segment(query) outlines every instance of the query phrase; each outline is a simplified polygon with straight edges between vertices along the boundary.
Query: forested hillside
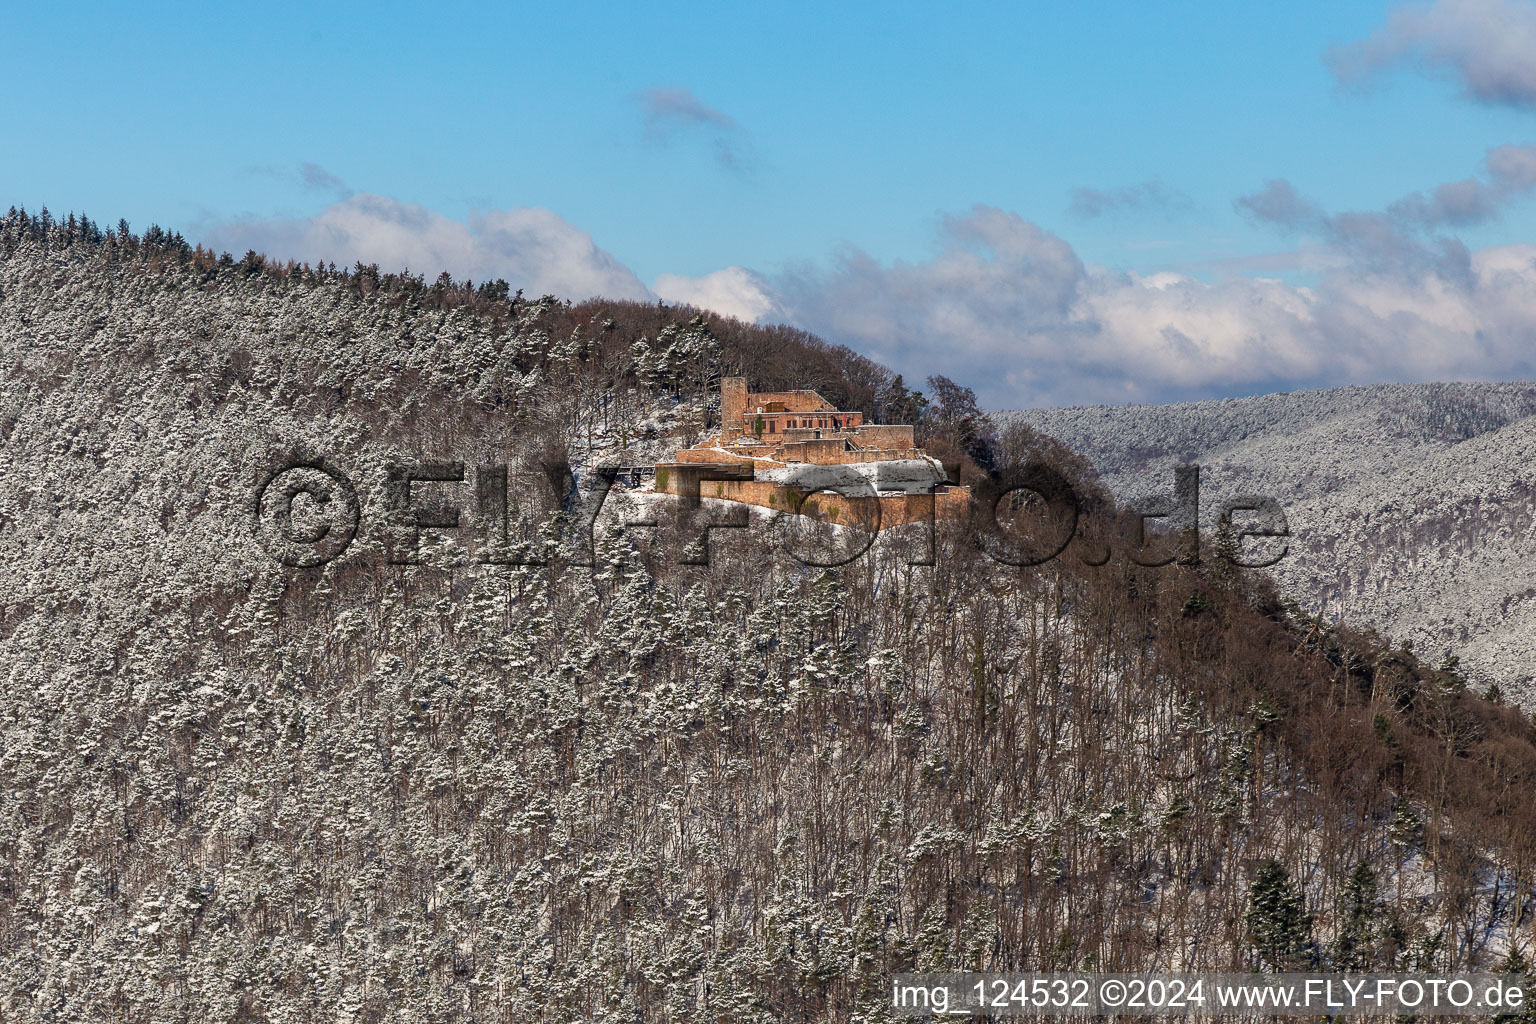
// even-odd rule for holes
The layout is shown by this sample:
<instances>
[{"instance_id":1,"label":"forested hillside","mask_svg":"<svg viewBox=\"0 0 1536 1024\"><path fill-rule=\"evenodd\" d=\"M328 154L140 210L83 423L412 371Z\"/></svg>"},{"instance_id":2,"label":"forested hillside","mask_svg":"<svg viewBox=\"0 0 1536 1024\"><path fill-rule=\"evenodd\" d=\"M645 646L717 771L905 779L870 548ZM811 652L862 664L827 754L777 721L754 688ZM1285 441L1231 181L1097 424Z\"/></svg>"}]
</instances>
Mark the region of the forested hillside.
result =
<instances>
[{"instance_id":1,"label":"forested hillside","mask_svg":"<svg viewBox=\"0 0 1536 1024\"><path fill-rule=\"evenodd\" d=\"M1536 595L1531 566L1536 562L1536 383L1380 385L1160 406L1090 407L1023 411L1005 415L1046 431L1092 459L1106 484L1124 500L1168 490L1176 464L1202 465L1202 504L1209 517L1227 497L1256 492L1274 496L1285 508L1294 536L1290 554L1272 570L1287 592L1311 614L1376 629L1438 664L1449 659L1480 689L1494 688L1528 708L1536 707Z\"/></svg>"},{"instance_id":2,"label":"forested hillside","mask_svg":"<svg viewBox=\"0 0 1536 1024\"><path fill-rule=\"evenodd\" d=\"M0 1017L9 1020L886 1021L889 975L907 969L1461 968L1501 964L1529 943L1536 868L1536 731L1523 711L1477 697L1458 678L1368 636L1291 615L1265 579L1208 557L1200 567L1062 558L1020 569L987 556L988 525L939 523L930 560L921 526L886 533L864 557L821 569L769 527L710 531L707 564L689 564L686 515L631 488L610 495L587 559L581 523L601 461L637 465L700 437L719 375L743 373L764 388L808 387L881 420L914 421L986 498L1044 461L1094 491L1083 463L1029 429L990 430L961 387L937 378L922 396L872 362L804 335L661 306L525 298L491 285L213 256L157 229L141 235L14 213L0 223L0 673ZM263 542L258 489L275 468L321 460L356 484L359 528L345 552L315 568L285 566ZM460 510L461 523L417 530L391 514L391 466L463 463L464 482L417 483L419 503ZM1083 544L1122 549L1125 521L1103 500L1082 521ZM477 467L506 468L506 537L487 515ZM338 512L307 506L301 529Z\"/></svg>"}]
</instances>

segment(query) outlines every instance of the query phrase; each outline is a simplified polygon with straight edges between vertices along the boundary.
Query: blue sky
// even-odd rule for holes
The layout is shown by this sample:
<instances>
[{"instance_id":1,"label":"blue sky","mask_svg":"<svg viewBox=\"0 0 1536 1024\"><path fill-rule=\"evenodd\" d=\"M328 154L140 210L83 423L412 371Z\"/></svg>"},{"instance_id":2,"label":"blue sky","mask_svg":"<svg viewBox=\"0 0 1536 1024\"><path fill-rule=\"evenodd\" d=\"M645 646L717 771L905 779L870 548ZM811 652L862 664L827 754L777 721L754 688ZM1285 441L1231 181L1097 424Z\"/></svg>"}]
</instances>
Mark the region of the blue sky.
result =
<instances>
[{"instance_id":1,"label":"blue sky","mask_svg":"<svg viewBox=\"0 0 1536 1024\"><path fill-rule=\"evenodd\" d=\"M740 315L797 322L918 376L941 371L976 387L989 405L1207 397L1372 380L1530 376L1523 312L1536 324L1536 272L1526 288L1536 216L1520 148L1536 142L1536 87L1519 65L1536 62L1536 7L1512 0L1445 0L1432 4L1088 3L979 7L620 5L259 6L234 15L208 5L12 7L0 110L0 202L161 224L229 249L251 244L280 256L408 262L414 270L501 275L535 289L688 299ZM1476 213L1404 215L1400 199L1473 177ZM1275 204L1242 203L1283 180L1313 214L1277 216ZM1390 224L1391 244L1363 239L1337 216L1355 211Z\"/></svg>"}]
</instances>

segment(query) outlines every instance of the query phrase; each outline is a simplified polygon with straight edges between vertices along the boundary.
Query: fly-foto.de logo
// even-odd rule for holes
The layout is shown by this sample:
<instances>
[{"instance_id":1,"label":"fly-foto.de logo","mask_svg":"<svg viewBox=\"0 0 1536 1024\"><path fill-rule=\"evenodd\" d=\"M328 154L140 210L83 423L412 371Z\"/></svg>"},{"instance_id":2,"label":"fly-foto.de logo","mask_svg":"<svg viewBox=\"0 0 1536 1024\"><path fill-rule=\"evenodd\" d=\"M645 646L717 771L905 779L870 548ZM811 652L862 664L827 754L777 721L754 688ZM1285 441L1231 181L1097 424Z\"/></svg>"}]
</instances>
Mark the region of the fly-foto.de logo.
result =
<instances>
[{"instance_id":1,"label":"fly-foto.de logo","mask_svg":"<svg viewBox=\"0 0 1536 1024\"><path fill-rule=\"evenodd\" d=\"M934 500L943 484L903 485L903 517L894 526L885 522L893 493L854 467L792 466L775 490L788 496L782 506L750 514L751 505L711 496L711 484L740 478L703 467L665 495L643 487L640 469L617 464L599 465L575 474L565 465L542 467L555 517L536 522L525 502L511 500L508 466L417 460L388 464L372 493L382 494L381 508L369 509L352 477L335 463L320 458L291 461L268 472L254 488L249 510L253 532L273 559L290 568L316 569L345 555L365 530L378 531L389 565L420 564L420 542L429 535L451 532L485 565L592 565L598 525L614 491L629 498L614 525L626 531L665 529L675 538L678 562L707 566L712 533L763 528L786 554L811 567L841 566L869 552L881 530L899 529L917 541L903 557L909 565L932 564L939 523L958 520L977 548L999 564L1035 567L1077 547L1076 556L1087 565L1105 565L1115 553L1107 543L1089 541L1080 530L1086 506L1070 481L1048 466L1034 465L974 489L961 514ZM1200 468L1191 464L1175 469L1172 492L1138 502L1121 520L1132 524L1120 553L1139 566L1199 563ZM1221 502L1212 521L1223 541L1217 557L1238 568L1271 567L1288 553L1289 524L1277 501L1260 495L1241 495Z\"/></svg>"}]
</instances>

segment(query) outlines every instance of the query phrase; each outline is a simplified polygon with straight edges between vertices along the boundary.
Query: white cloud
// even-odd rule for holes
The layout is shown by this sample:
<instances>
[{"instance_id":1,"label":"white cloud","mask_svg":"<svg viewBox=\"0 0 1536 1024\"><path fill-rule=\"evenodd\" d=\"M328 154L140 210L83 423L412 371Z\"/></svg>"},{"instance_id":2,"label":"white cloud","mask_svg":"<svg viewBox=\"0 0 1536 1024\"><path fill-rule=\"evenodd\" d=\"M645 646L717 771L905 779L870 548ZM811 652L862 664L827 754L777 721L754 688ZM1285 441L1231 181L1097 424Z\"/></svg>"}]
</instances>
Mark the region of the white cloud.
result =
<instances>
[{"instance_id":1,"label":"white cloud","mask_svg":"<svg viewBox=\"0 0 1536 1024\"><path fill-rule=\"evenodd\" d=\"M531 296L550 294L574 300L594 297L683 303L753 322L778 309L766 281L738 265L697 277L661 274L653 292L623 263L597 245L591 235L548 210L528 207L479 213L465 221L454 220L420 205L371 194L357 194L331 205L311 218L253 219L217 225L201 233L203 243L239 254L250 248L275 258L333 262L345 266L375 263L388 272L409 269L432 280L442 271L479 281L502 278Z\"/></svg>"},{"instance_id":2,"label":"white cloud","mask_svg":"<svg viewBox=\"0 0 1536 1024\"><path fill-rule=\"evenodd\" d=\"M733 266L698 277L664 274L657 277L653 289L657 296L668 302L690 305L750 322L758 320L778 310L776 300L770 295L768 285L761 277L739 266Z\"/></svg>"},{"instance_id":3,"label":"white cloud","mask_svg":"<svg viewBox=\"0 0 1536 1024\"><path fill-rule=\"evenodd\" d=\"M656 143L669 142L681 133L700 133L709 139L714 149L717 162L724 168L738 170L744 165L739 126L731 116L704 103L688 89L675 87L652 87L638 92L634 98L642 110L647 138Z\"/></svg>"},{"instance_id":4,"label":"white cloud","mask_svg":"<svg viewBox=\"0 0 1536 1024\"><path fill-rule=\"evenodd\" d=\"M1156 180L1150 180L1114 189L1104 189L1081 187L1074 189L1069 212L1083 219L1096 218L1106 214L1152 210L1170 214L1184 213L1194 208L1193 200L1187 195Z\"/></svg>"},{"instance_id":5,"label":"white cloud","mask_svg":"<svg viewBox=\"0 0 1536 1024\"><path fill-rule=\"evenodd\" d=\"M976 206L969 215L947 220L945 249L928 263L883 265L860 251L845 254L831 270L785 281L783 301L793 322L885 361L913 379L936 371L973 386L991 407L1107 401L1146 401L1342 383L1536 375L1536 354L1527 340L1536 334L1536 246L1514 246L1469 253L1439 239L1434 246L1395 235L1384 243L1394 259L1337 247L1311 289L1260 277L1231 277L1213 284L1179 274L1126 275L1083 264L1066 242L1006 211Z\"/></svg>"},{"instance_id":6,"label":"white cloud","mask_svg":"<svg viewBox=\"0 0 1536 1024\"><path fill-rule=\"evenodd\" d=\"M332 193L339 197L345 197L353 194L353 190L339 177L318 163L305 161L298 165L299 177L305 187L316 191Z\"/></svg>"},{"instance_id":7,"label":"white cloud","mask_svg":"<svg viewBox=\"0 0 1536 1024\"><path fill-rule=\"evenodd\" d=\"M1330 49L1325 59L1341 82L1359 82L1386 68L1403 63L1417 63L1446 73L1460 81L1468 95L1482 102L1536 109L1536 5L1518 0L1437 0L1433 3L1408 5L1395 10L1380 29L1364 40Z\"/></svg>"},{"instance_id":8,"label":"white cloud","mask_svg":"<svg viewBox=\"0 0 1536 1024\"><path fill-rule=\"evenodd\" d=\"M484 280L501 277L530 295L552 294L575 299L597 296L649 300L652 293L625 265L597 246L590 235L546 209L520 208L477 215L462 223L418 205L371 194L357 194L307 218L243 221L219 225L204 233L205 244L239 253L251 248L275 258L334 261L339 264L376 263L386 270L409 268L430 278L445 270L457 277Z\"/></svg>"},{"instance_id":9,"label":"white cloud","mask_svg":"<svg viewBox=\"0 0 1536 1024\"><path fill-rule=\"evenodd\" d=\"M432 279L441 270L480 280L502 277L531 295L550 293L576 300L592 296L685 303L747 320L787 321L870 355L915 380L938 372L972 386L991 407L1173 399L1343 383L1536 375L1536 245L1468 251L1454 240L1425 234L1432 217L1419 211L1329 214L1288 187L1273 186L1247 205L1257 216L1317 233L1320 241L1298 251L1291 263L1310 266L1316 283L1307 288L1260 276L1261 267L1231 268L1214 283L1171 270L1139 277L1085 264L1066 241L1008 211L982 205L943 220L941 250L928 261L884 263L856 249L842 253L830 267L766 278L738 265L696 277L662 273L652 289L584 232L547 210L526 208L486 213L462 223L417 205L371 195L356 195L309 218L227 224L207 233L206 240L239 253L250 247L274 256L412 268ZM1510 193L1525 187L1530 151L1509 147L1489 153L1487 187Z\"/></svg>"}]
</instances>

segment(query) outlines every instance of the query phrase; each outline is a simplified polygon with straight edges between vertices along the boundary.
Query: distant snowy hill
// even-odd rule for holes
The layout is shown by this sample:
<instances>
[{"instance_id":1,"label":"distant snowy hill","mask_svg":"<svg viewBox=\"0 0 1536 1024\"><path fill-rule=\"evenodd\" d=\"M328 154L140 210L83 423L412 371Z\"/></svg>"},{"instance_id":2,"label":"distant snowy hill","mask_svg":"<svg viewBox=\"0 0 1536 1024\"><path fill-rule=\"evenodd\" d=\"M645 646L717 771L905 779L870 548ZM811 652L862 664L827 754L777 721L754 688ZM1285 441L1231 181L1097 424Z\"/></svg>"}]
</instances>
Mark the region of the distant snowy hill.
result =
<instances>
[{"instance_id":1,"label":"distant snowy hill","mask_svg":"<svg viewBox=\"0 0 1536 1024\"><path fill-rule=\"evenodd\" d=\"M1200 464L1202 518L1209 520L1222 500L1240 493L1261 492L1281 502L1294 535L1290 555L1272 570L1290 595L1311 611L1373 627L1436 662L1447 652L1459 656L1466 674L1481 684L1497 682L1505 693L1530 708L1536 701L1536 383L1373 385L1249 398L1156 406L1086 407L1018 411L1001 415L1022 420L1091 458L1109 487L1122 499L1172 491L1173 468L1183 462Z\"/></svg>"}]
</instances>

